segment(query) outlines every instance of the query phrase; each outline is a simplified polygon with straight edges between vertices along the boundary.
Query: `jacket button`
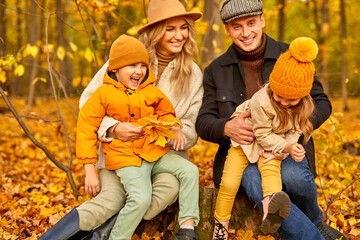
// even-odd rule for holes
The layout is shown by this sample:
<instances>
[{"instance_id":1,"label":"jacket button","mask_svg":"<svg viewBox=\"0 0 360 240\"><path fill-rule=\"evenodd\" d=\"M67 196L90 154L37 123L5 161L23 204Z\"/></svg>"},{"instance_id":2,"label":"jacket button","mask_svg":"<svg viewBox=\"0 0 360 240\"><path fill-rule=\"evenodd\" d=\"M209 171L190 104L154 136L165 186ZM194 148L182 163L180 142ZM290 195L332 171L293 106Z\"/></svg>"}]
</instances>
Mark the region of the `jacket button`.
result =
<instances>
[{"instance_id":1,"label":"jacket button","mask_svg":"<svg viewBox=\"0 0 360 240\"><path fill-rule=\"evenodd\" d=\"M243 96L242 92L240 95L241 96Z\"/></svg>"},{"instance_id":2,"label":"jacket button","mask_svg":"<svg viewBox=\"0 0 360 240\"><path fill-rule=\"evenodd\" d=\"M136 115L132 114L131 113L131 117L134 117Z\"/></svg>"},{"instance_id":3,"label":"jacket button","mask_svg":"<svg viewBox=\"0 0 360 240\"><path fill-rule=\"evenodd\" d=\"M222 96L222 100L226 100L226 96Z\"/></svg>"}]
</instances>

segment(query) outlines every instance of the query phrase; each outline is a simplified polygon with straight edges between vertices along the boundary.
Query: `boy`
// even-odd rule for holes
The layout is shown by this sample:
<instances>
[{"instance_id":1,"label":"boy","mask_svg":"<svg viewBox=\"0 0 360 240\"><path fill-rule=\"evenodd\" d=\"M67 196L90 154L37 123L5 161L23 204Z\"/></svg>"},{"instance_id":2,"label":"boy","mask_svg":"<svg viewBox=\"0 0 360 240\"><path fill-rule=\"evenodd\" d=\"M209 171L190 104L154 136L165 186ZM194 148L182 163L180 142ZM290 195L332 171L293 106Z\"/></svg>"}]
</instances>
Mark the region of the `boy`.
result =
<instances>
[{"instance_id":1,"label":"boy","mask_svg":"<svg viewBox=\"0 0 360 240\"><path fill-rule=\"evenodd\" d=\"M103 85L99 87L80 110L78 121L76 151L80 163L84 164L85 174L85 191L90 192L99 192L100 187L94 164L97 158L97 137L96 133L103 117L107 115L122 122L128 122L139 127L138 119L148 116L157 115L159 121L179 123L179 127L174 127L173 131L176 137L173 143L182 146L186 141L181 129L181 122L175 117L175 113L171 103L163 93L152 84L156 80L152 71L149 67L149 58L143 43L132 37L121 35L113 44L110 51L109 67L104 77ZM170 151L167 146L163 147L156 145L146 133L143 138L128 143L115 138L111 143L103 143L103 151L105 155L105 163L107 170L115 170L124 186L127 196L126 204L120 212L109 239L130 239L150 204L151 198L151 175L160 172L167 172L176 176L180 182L180 188L179 201L185 215L192 211L196 217L196 206L182 206L181 201L192 192L198 190L198 184L187 173L190 169L192 173L197 170L196 166L188 161L177 158L172 158L179 163L169 166L168 161L157 160ZM181 208L179 215L183 214Z\"/></svg>"}]
</instances>

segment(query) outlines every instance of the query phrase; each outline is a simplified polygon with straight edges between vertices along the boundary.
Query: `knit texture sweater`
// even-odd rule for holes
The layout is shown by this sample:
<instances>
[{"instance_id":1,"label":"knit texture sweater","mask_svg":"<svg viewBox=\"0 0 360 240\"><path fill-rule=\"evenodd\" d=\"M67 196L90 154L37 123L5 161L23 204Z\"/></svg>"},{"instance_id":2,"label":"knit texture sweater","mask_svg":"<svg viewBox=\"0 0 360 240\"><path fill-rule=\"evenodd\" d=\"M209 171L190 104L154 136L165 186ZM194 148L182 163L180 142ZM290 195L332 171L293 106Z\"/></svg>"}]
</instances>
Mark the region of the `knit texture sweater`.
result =
<instances>
[{"instance_id":1,"label":"knit texture sweater","mask_svg":"<svg viewBox=\"0 0 360 240\"><path fill-rule=\"evenodd\" d=\"M262 37L262 42L260 46L256 49L252 51L248 52L244 51L235 44L233 44L238 54L240 61L243 66L245 78L246 94L246 99L250 99L256 91L257 92L263 85L262 77L261 72L262 74L262 63L263 61L266 42L265 33Z\"/></svg>"}]
</instances>

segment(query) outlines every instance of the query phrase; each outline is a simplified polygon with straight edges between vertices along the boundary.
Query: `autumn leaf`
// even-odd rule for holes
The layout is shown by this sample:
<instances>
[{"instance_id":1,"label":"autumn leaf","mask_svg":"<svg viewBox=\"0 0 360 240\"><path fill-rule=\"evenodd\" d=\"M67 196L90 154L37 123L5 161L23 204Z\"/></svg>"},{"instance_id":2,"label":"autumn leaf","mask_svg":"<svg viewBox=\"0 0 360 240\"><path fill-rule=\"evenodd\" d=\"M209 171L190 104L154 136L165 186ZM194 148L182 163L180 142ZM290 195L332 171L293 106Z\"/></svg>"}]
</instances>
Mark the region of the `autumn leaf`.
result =
<instances>
[{"instance_id":1,"label":"autumn leaf","mask_svg":"<svg viewBox=\"0 0 360 240\"><path fill-rule=\"evenodd\" d=\"M57 56L60 60L64 60L65 54L66 56L66 52L64 48L65 47L59 46L57 50Z\"/></svg>"},{"instance_id":2,"label":"autumn leaf","mask_svg":"<svg viewBox=\"0 0 360 240\"><path fill-rule=\"evenodd\" d=\"M24 66L20 64L21 65L17 65L15 68L14 72L16 76L22 76L25 72L25 68Z\"/></svg>"},{"instance_id":3,"label":"autumn leaf","mask_svg":"<svg viewBox=\"0 0 360 240\"><path fill-rule=\"evenodd\" d=\"M178 124L174 122L170 123L157 120L157 115L153 115L151 116L142 118L138 120L138 121L142 127L143 126L146 133L147 134L149 135L150 139L150 143L154 142L155 140L155 145L159 145L160 146L165 147L167 140L166 138L172 139L176 138L172 130L173 127L177 127L179 125Z\"/></svg>"}]
</instances>

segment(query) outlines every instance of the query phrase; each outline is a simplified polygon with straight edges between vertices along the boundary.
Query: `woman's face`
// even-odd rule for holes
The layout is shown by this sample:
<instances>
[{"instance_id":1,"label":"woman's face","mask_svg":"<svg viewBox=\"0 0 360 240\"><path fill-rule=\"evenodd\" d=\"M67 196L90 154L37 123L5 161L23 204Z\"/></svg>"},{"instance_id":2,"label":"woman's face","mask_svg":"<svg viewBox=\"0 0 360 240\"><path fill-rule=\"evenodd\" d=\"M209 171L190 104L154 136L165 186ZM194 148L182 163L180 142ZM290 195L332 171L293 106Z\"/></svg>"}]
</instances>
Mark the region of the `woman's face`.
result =
<instances>
[{"instance_id":1,"label":"woman's face","mask_svg":"<svg viewBox=\"0 0 360 240\"><path fill-rule=\"evenodd\" d=\"M166 30L163 36L160 41L159 48L164 54L173 55L181 52L183 46L187 40L189 35L189 28L187 23L184 18L185 17L173 17L175 18L168 19L166 22Z\"/></svg>"}]
</instances>

